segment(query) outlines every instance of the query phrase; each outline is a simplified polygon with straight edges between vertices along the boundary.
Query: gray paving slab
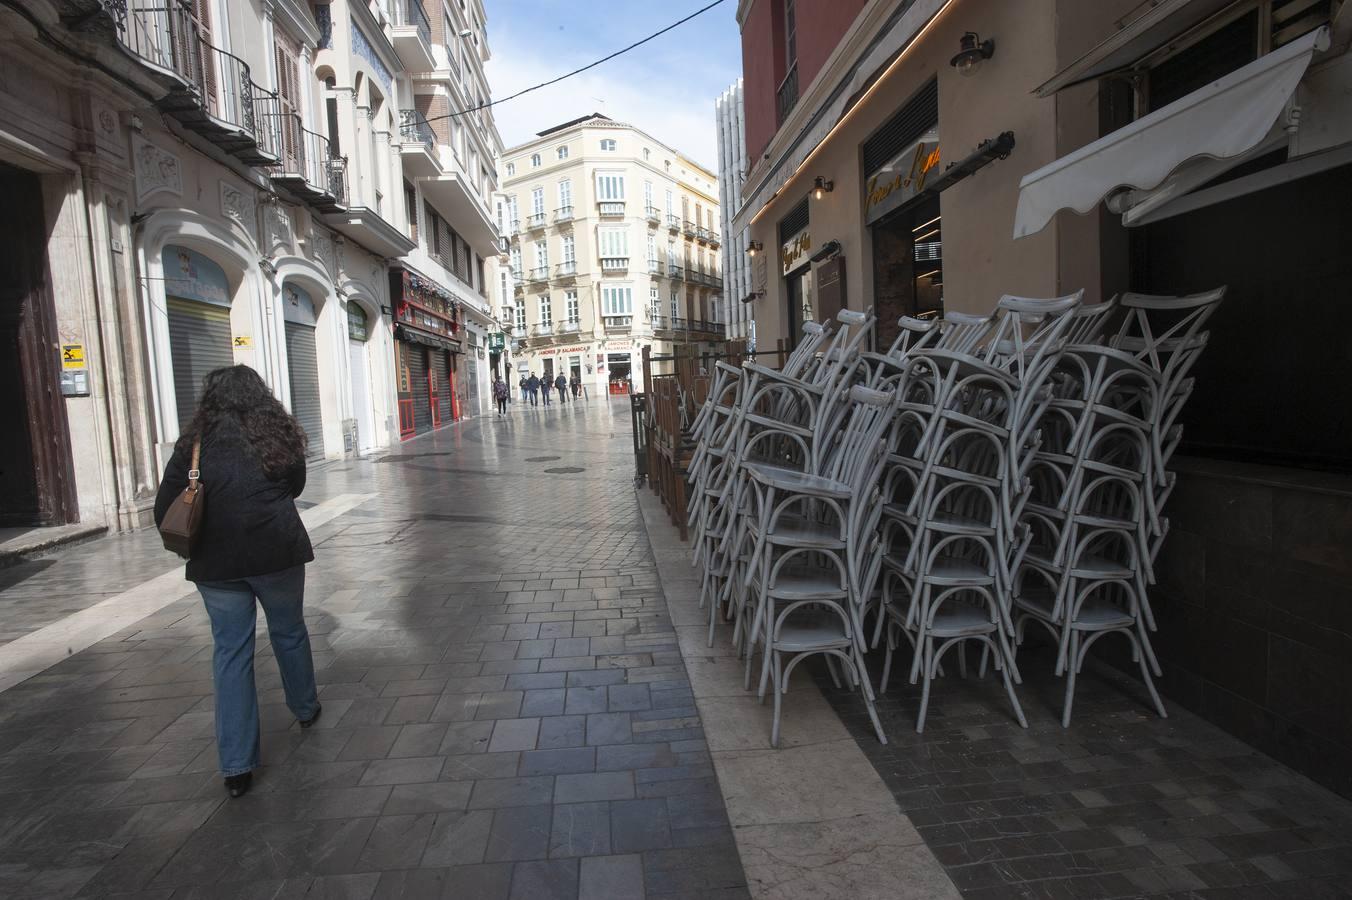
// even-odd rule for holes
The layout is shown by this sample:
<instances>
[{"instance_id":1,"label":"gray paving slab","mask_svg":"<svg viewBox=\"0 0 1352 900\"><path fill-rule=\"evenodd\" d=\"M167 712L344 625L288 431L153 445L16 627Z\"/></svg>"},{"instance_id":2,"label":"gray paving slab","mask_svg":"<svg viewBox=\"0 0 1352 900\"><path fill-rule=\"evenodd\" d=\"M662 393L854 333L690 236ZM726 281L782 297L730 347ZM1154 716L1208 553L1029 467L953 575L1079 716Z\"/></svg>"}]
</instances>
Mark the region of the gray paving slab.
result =
<instances>
[{"instance_id":1,"label":"gray paving slab","mask_svg":"<svg viewBox=\"0 0 1352 900\"><path fill-rule=\"evenodd\" d=\"M228 801L215 772L208 622L195 595L175 601L0 694L0 895L195 897L632 897L677 895L716 872L719 897L749 896L689 690L634 491L628 402L592 401L465 423L405 443L383 458L338 463L314 470L302 502L308 507L348 493L374 497L314 530L317 559L307 572L307 608L325 717L304 733L288 714L267 641L260 641L258 666L264 762L247 797ZM160 576L174 566L151 531L103 539L0 572L0 645ZM549 475L525 458L547 453L581 472Z\"/></svg>"}]
</instances>

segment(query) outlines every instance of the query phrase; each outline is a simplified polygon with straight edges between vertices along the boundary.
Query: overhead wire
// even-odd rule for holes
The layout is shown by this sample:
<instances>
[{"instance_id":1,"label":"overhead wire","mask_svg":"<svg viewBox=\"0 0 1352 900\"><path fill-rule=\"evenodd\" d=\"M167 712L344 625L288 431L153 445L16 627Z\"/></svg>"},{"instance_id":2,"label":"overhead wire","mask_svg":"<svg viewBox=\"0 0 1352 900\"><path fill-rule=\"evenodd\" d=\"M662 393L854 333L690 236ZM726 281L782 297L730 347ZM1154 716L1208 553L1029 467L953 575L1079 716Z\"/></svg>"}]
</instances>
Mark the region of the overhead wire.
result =
<instances>
[{"instance_id":1,"label":"overhead wire","mask_svg":"<svg viewBox=\"0 0 1352 900\"><path fill-rule=\"evenodd\" d=\"M427 118L428 122L463 116L514 100L524 95L552 85L601 65L639 47L684 24L723 3L726 0L714 0L710 3L679 20L621 49L581 67L554 78L523 89L503 98L495 99L462 110Z\"/></svg>"}]
</instances>

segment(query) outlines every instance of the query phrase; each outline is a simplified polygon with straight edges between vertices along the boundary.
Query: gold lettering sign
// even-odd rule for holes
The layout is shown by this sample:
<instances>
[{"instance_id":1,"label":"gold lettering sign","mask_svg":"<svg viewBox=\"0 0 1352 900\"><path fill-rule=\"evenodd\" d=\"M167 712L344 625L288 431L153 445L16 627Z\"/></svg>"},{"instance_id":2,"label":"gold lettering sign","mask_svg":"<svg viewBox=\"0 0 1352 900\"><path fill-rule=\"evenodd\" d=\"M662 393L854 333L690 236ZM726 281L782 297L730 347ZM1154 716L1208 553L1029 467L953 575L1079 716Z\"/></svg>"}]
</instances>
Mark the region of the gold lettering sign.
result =
<instances>
[{"instance_id":1,"label":"gold lettering sign","mask_svg":"<svg viewBox=\"0 0 1352 900\"><path fill-rule=\"evenodd\" d=\"M798 233L781 247L781 258L782 274L787 275L797 267L810 252L812 247L811 234L805 230Z\"/></svg>"},{"instance_id":2,"label":"gold lettering sign","mask_svg":"<svg viewBox=\"0 0 1352 900\"><path fill-rule=\"evenodd\" d=\"M929 174L939 167L941 159L940 147L937 141L921 141L897 158L881 172L870 177L866 183L866 220L871 221L900 206L923 191ZM910 162L909 167L903 168L904 160L909 156Z\"/></svg>"}]
</instances>

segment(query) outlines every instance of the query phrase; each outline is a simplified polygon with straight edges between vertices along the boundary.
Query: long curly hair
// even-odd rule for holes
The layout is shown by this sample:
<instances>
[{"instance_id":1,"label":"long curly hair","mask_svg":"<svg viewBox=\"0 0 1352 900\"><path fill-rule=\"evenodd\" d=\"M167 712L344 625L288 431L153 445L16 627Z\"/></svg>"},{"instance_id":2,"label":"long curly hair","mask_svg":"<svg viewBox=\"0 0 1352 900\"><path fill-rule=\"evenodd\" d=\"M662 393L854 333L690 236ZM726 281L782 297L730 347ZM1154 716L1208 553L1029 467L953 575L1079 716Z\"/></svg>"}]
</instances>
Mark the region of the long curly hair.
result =
<instances>
[{"instance_id":1,"label":"long curly hair","mask_svg":"<svg viewBox=\"0 0 1352 900\"><path fill-rule=\"evenodd\" d=\"M280 479L305 460L307 437L299 421L284 408L255 370L245 364L214 369L205 377L203 393L195 415L177 442L177 448L189 451L197 438L205 440L222 425L239 429L269 479Z\"/></svg>"}]
</instances>

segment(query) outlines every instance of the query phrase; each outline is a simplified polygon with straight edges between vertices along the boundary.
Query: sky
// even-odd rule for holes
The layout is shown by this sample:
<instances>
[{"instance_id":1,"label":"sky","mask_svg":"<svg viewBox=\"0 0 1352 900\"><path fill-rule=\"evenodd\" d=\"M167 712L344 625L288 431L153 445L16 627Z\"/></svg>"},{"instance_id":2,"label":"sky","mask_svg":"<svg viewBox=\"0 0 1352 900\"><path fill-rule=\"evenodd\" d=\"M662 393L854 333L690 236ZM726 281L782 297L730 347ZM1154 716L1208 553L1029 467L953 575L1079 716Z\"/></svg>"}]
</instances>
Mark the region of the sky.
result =
<instances>
[{"instance_id":1,"label":"sky","mask_svg":"<svg viewBox=\"0 0 1352 900\"><path fill-rule=\"evenodd\" d=\"M647 44L587 72L493 108L505 147L528 141L540 130L595 112L632 124L714 171L718 165L714 101L741 73L740 37L735 18L736 0L728 0ZM707 0L485 0L491 60L486 70L495 100L599 59L673 23L707 4Z\"/></svg>"}]
</instances>

